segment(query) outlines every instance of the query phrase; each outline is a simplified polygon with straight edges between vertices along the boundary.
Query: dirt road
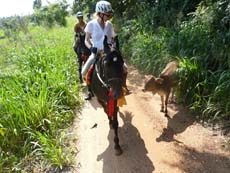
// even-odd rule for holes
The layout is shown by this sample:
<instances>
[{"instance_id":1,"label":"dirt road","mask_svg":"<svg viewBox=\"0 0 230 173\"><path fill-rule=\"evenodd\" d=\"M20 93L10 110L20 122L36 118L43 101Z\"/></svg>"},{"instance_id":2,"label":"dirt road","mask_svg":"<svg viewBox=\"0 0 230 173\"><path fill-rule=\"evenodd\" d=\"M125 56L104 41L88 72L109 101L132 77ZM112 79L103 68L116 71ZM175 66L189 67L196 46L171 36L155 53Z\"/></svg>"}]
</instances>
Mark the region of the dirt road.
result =
<instances>
[{"instance_id":1,"label":"dirt road","mask_svg":"<svg viewBox=\"0 0 230 173\"><path fill-rule=\"evenodd\" d=\"M157 94L153 97L151 93L143 93L141 90L144 84L144 78L135 68L131 67L129 71L128 82L128 87L132 90L132 94L126 97L127 105L120 108L119 117L119 133L120 143L124 153L120 156L115 156L113 146L113 130L109 129L108 119L102 109L97 102L95 98L91 101L87 102L75 124L78 124L77 131L79 135L77 146L78 145L79 152L76 159L76 163L79 167L76 171L76 173L159 173L230 173L230 152L226 144L226 139L217 132L203 127L192 118L186 109L172 104L169 105L169 114L170 118L166 118L160 111L160 98Z\"/></svg>"}]
</instances>

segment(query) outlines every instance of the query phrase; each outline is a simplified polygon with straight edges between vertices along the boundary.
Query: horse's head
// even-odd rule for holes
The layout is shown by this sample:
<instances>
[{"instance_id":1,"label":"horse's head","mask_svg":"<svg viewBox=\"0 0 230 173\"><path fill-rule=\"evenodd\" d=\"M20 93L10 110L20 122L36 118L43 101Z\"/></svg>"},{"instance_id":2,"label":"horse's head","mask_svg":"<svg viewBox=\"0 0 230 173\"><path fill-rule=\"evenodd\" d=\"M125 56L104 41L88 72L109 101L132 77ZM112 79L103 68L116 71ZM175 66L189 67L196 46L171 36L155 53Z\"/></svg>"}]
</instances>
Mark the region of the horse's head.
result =
<instances>
[{"instance_id":1,"label":"horse's head","mask_svg":"<svg viewBox=\"0 0 230 173\"><path fill-rule=\"evenodd\" d=\"M113 97L116 99L117 99L123 96L122 86L123 70L123 66L124 62L121 54L119 50L118 44L118 40L116 37L114 40L114 44L112 45L108 45L106 38L107 39L105 36L104 46L105 50L104 49L105 55L105 56L102 61L102 63L104 71L104 78L106 82L112 90Z\"/></svg>"},{"instance_id":2,"label":"horse's head","mask_svg":"<svg viewBox=\"0 0 230 173\"><path fill-rule=\"evenodd\" d=\"M76 33L75 36L75 42L77 43L76 45L79 49L80 47L79 52L79 53L83 53L84 55L88 57L91 53L89 49L86 47L85 42L85 32L78 32L80 33Z\"/></svg>"},{"instance_id":3,"label":"horse's head","mask_svg":"<svg viewBox=\"0 0 230 173\"><path fill-rule=\"evenodd\" d=\"M81 45L82 45L86 44L84 43L85 39L85 33L83 32L79 32L75 34L75 42L77 42Z\"/></svg>"}]
</instances>

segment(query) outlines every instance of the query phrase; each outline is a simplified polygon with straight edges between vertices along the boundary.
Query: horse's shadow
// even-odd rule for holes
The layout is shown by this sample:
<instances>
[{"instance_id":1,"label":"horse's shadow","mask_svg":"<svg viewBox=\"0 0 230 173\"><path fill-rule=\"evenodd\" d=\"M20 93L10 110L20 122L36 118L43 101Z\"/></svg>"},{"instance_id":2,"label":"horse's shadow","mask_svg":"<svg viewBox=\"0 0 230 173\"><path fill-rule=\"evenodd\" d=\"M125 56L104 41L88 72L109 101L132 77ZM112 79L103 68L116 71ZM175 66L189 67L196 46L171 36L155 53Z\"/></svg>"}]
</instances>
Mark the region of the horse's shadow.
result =
<instances>
[{"instance_id":1,"label":"horse's shadow","mask_svg":"<svg viewBox=\"0 0 230 173\"><path fill-rule=\"evenodd\" d=\"M168 120L167 127L163 129L163 131L161 135L157 138L156 139L157 142L165 141L166 142L170 142L174 141L179 143L183 143L174 138L174 136L185 131L187 128L188 127L194 123L195 119L195 118L190 115L187 111L182 108L178 107L178 112L174 115L170 116L166 116L166 117Z\"/></svg>"},{"instance_id":2,"label":"horse's shadow","mask_svg":"<svg viewBox=\"0 0 230 173\"><path fill-rule=\"evenodd\" d=\"M123 123L124 123L122 127L119 127L119 137L123 151L123 154L120 156L115 156L113 146L114 148L114 144L113 139L114 135L113 130L110 130L108 135L109 145L107 149L97 157L97 161L103 161L103 173L113 173L117 172L122 173L152 173L155 169L153 164L147 155L148 152L146 148L145 149L145 144L139 133L139 132L136 127L131 124L133 116L130 112L125 112L124 114L120 112L119 112L121 119L122 117Z\"/></svg>"},{"instance_id":3,"label":"horse's shadow","mask_svg":"<svg viewBox=\"0 0 230 173\"><path fill-rule=\"evenodd\" d=\"M98 108L102 108L102 107L98 102L96 97L93 97L89 102L94 109L97 110Z\"/></svg>"}]
</instances>

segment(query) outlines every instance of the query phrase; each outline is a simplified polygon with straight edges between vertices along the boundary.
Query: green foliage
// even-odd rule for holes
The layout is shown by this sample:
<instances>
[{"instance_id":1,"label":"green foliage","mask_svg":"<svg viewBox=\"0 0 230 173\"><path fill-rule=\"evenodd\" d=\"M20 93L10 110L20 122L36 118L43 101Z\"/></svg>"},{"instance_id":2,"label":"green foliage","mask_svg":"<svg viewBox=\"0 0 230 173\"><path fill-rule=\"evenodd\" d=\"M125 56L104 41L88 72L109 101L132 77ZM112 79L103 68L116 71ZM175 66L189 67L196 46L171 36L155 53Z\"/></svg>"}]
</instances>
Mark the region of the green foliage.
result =
<instances>
[{"instance_id":1,"label":"green foliage","mask_svg":"<svg viewBox=\"0 0 230 173\"><path fill-rule=\"evenodd\" d=\"M210 90L210 96L208 97L206 105L204 105L205 107L205 109L203 109L202 114L203 118L210 119L210 118L216 120L223 119L227 120L229 119L230 111L230 106L229 102L230 96L229 92L230 86L230 75L229 71L225 71L218 71L213 74L210 74L211 78L210 76L208 85Z\"/></svg>"},{"instance_id":2,"label":"green foliage","mask_svg":"<svg viewBox=\"0 0 230 173\"><path fill-rule=\"evenodd\" d=\"M4 31L0 29L0 39L3 39L4 37Z\"/></svg>"},{"instance_id":3,"label":"green foliage","mask_svg":"<svg viewBox=\"0 0 230 173\"><path fill-rule=\"evenodd\" d=\"M190 105L190 108L194 111L202 113L200 118L212 120L228 119L230 111L230 104L226 104L230 98L230 95L228 91L230 88L230 73L227 71L220 71L212 72L208 70L203 69L195 59L182 58L179 65L180 67L177 72L179 79L178 93L177 94L180 99L184 102Z\"/></svg>"},{"instance_id":4,"label":"green foliage","mask_svg":"<svg viewBox=\"0 0 230 173\"><path fill-rule=\"evenodd\" d=\"M0 113L1 117L0 122L0 172L5 172L15 170L21 170L26 169L24 164L19 161L26 156L33 156L35 159L29 158L35 161L36 157L45 158L50 165L61 169L72 164L71 155L67 154L66 142L60 141L66 134L60 129L65 129L72 123L75 113L76 106L79 107L81 103L78 93L80 89L76 82L78 78L76 74L75 55L71 48L72 42L72 33L70 28L58 28L50 30L38 27L32 27L29 34L20 36L20 39L12 41L6 42L0 47L1 51L0 59L2 63L0 65L1 69L0 80ZM32 172L33 168L32 169L27 172Z\"/></svg>"},{"instance_id":5,"label":"green foliage","mask_svg":"<svg viewBox=\"0 0 230 173\"><path fill-rule=\"evenodd\" d=\"M205 92L203 89L205 88L204 83L205 85L204 81L206 76L206 72L202 70L197 61L195 58L193 59L184 58L180 60L179 67L181 67L177 70L177 74L179 77L178 88L178 93L177 93L181 100L182 101L188 104L191 104L195 102L196 102L197 105L197 102L204 101L199 99L201 98L197 98L197 96L205 96Z\"/></svg>"},{"instance_id":6,"label":"green foliage","mask_svg":"<svg viewBox=\"0 0 230 173\"><path fill-rule=\"evenodd\" d=\"M37 24L39 25L43 24L44 26L51 27L57 24L61 26L66 26L67 23L66 18L66 17L68 14L67 10L68 6L67 2L63 0L64 1L55 2L57 3L50 4L47 6L42 7L38 8L36 8L34 13L32 16L32 21Z\"/></svg>"},{"instance_id":7,"label":"green foliage","mask_svg":"<svg viewBox=\"0 0 230 173\"><path fill-rule=\"evenodd\" d=\"M72 14L76 14L79 11L86 11L91 14L95 13L95 6L97 2L97 0L74 0L72 6L72 11L71 9Z\"/></svg>"},{"instance_id":8,"label":"green foliage","mask_svg":"<svg viewBox=\"0 0 230 173\"><path fill-rule=\"evenodd\" d=\"M156 75L158 75L164 66L170 58L167 51L165 42L166 43L165 39L168 37L162 35L168 35L170 33L164 28L160 28L159 27L158 34L163 36L162 37L158 37L154 34L149 32L142 31L139 31L140 29L138 25L135 26L135 21L131 22L133 23L129 23L133 26L133 28L126 25L128 27L124 28L127 35L122 35L121 41L123 45L122 48L125 57L126 57L134 64L138 67L143 69L144 72L148 73L152 73ZM128 34L132 33L135 32L135 37L130 38L128 43L124 41L124 40L130 36Z\"/></svg>"},{"instance_id":9,"label":"green foliage","mask_svg":"<svg viewBox=\"0 0 230 173\"><path fill-rule=\"evenodd\" d=\"M50 159L54 166L55 166L61 169L64 167L68 166L71 161L72 158L73 160L73 156L63 151L65 148L65 144L64 142L65 136L58 136L59 138L54 139L50 139L50 137L48 134L42 133L38 132L31 133L31 137L32 143L31 141L32 147L34 147L37 155L44 155L48 158Z\"/></svg>"},{"instance_id":10,"label":"green foliage","mask_svg":"<svg viewBox=\"0 0 230 173\"><path fill-rule=\"evenodd\" d=\"M18 38L20 33L28 33L29 18L26 16L23 17L17 16L13 17L10 17L1 19L0 22L0 27L3 31L5 36L12 39L13 40Z\"/></svg>"},{"instance_id":11,"label":"green foliage","mask_svg":"<svg viewBox=\"0 0 230 173\"><path fill-rule=\"evenodd\" d=\"M229 62L229 46L228 42L230 41L229 34L230 31L226 32L222 32L223 27L220 31L213 28L217 24L213 25L213 23L218 13L216 10L217 3L210 7L206 7L203 5L201 3L194 14L193 12L194 18L190 21L183 22L177 33L172 37L170 46L171 51L173 54L181 56L194 57L194 56L199 57L199 63L205 68L207 68L213 71L220 69L225 69L229 68L229 63L223 63L225 62Z\"/></svg>"},{"instance_id":12,"label":"green foliage","mask_svg":"<svg viewBox=\"0 0 230 173\"><path fill-rule=\"evenodd\" d=\"M178 74L180 79L178 97L182 101L186 104L203 119L216 120L223 119L230 120L229 107L229 93L229 78L228 80L230 65L230 29L230 2L226 0L180 1L170 1L166 0L160 1L146 1L122 1L120 6L123 11L121 11L115 6L115 14L118 9L118 17L121 13L122 19L117 19L115 15L114 20L117 26L116 31L120 37L121 44L123 53L129 60L143 71L157 75L159 74L165 64L176 57L180 57L180 67ZM130 12L134 9L135 11L131 16ZM134 2L131 4L128 2Z\"/></svg>"},{"instance_id":13,"label":"green foliage","mask_svg":"<svg viewBox=\"0 0 230 173\"><path fill-rule=\"evenodd\" d=\"M34 0L33 3L33 9L35 10L36 9L40 9L42 6L42 1L40 0Z\"/></svg>"}]
</instances>

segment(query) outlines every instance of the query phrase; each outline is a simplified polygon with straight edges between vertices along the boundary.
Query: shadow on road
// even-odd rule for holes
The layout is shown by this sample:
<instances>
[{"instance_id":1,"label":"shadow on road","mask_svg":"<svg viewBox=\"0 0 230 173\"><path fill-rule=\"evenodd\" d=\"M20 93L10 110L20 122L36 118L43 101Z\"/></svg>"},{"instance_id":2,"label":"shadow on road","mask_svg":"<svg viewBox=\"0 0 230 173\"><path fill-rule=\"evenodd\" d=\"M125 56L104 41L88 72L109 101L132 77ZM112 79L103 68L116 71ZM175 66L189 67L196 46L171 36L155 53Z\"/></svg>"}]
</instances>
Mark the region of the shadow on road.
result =
<instances>
[{"instance_id":1,"label":"shadow on road","mask_svg":"<svg viewBox=\"0 0 230 173\"><path fill-rule=\"evenodd\" d=\"M155 140L158 142L164 141L165 142L175 142L176 147L176 152L180 155L182 159L180 159L179 163L177 163L173 164L168 162L169 163L166 163L172 167L178 168L184 172L193 173L202 173L200 172L211 173L218 172L225 173L229 172L230 168L230 158L220 154L215 154L214 150L213 153L204 151L199 151L194 148L189 147L185 145L182 141L179 141L173 137L175 137L175 135L182 133L190 126L195 122L195 118L190 115L184 108L179 108L177 105L178 111L178 112L170 117L167 117L168 120L166 129L164 127L162 134ZM193 139L191 136L191 140Z\"/></svg>"},{"instance_id":2,"label":"shadow on road","mask_svg":"<svg viewBox=\"0 0 230 173\"><path fill-rule=\"evenodd\" d=\"M175 164L169 163L167 163L173 167L178 168L180 168L183 172L194 173L229 173L230 167L230 159L229 155L225 156L220 154L216 154L214 150L213 153L201 151L199 151L193 148L178 144L176 148L176 152L181 155L182 158L180 162Z\"/></svg>"},{"instance_id":3,"label":"shadow on road","mask_svg":"<svg viewBox=\"0 0 230 173\"><path fill-rule=\"evenodd\" d=\"M151 173L155 170L154 166L152 162L148 157L147 154L148 152L145 146L145 144L139 133L139 132L136 127L132 125L132 121L133 115L129 112L125 112L124 114L120 112L120 116L122 119L124 123L122 127L119 127L119 137L121 146L123 150L123 154L120 156L115 156L114 149L114 144L113 140L114 134L113 130L110 130L108 135L109 145L107 149L97 157L97 161L103 161L103 173L118 173L116 172L123 173Z\"/></svg>"},{"instance_id":4,"label":"shadow on road","mask_svg":"<svg viewBox=\"0 0 230 173\"><path fill-rule=\"evenodd\" d=\"M167 116L168 121L167 126L168 127L164 128L162 134L157 138L156 139L157 142L165 141L166 142L171 142L176 141L174 142L182 143L182 142L175 139L174 136L185 131L187 128L195 122L195 118L194 118L182 108L178 108L178 112L175 114L171 116Z\"/></svg>"},{"instance_id":5,"label":"shadow on road","mask_svg":"<svg viewBox=\"0 0 230 173\"><path fill-rule=\"evenodd\" d=\"M98 108L102 108L102 107L98 102L96 97L95 96L89 101L88 101L92 106L96 111Z\"/></svg>"}]
</instances>

